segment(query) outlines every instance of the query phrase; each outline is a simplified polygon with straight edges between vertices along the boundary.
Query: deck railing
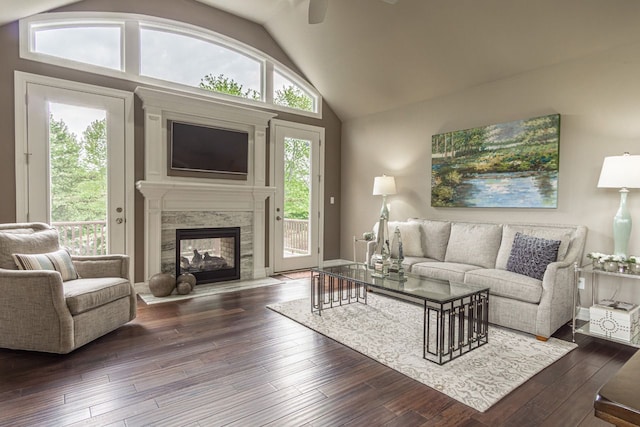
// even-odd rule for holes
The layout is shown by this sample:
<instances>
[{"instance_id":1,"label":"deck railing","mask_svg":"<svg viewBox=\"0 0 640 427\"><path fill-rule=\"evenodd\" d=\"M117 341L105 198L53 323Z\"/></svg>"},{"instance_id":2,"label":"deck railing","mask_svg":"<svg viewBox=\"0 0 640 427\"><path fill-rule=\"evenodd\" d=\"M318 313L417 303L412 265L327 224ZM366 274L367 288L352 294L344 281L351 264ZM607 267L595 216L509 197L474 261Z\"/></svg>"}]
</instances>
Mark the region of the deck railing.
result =
<instances>
[{"instance_id":1,"label":"deck railing","mask_svg":"<svg viewBox=\"0 0 640 427\"><path fill-rule=\"evenodd\" d=\"M52 225L58 230L60 238L60 245L69 249L70 252L75 255L103 255L107 253L107 244L106 221L70 221L68 222L53 222ZM303 255L309 253L309 221L297 219L284 219L285 252L295 255Z\"/></svg>"},{"instance_id":2,"label":"deck railing","mask_svg":"<svg viewBox=\"0 0 640 427\"><path fill-rule=\"evenodd\" d=\"M284 219L284 252L294 255L305 255L309 253L309 220L291 219Z\"/></svg>"},{"instance_id":3,"label":"deck railing","mask_svg":"<svg viewBox=\"0 0 640 427\"><path fill-rule=\"evenodd\" d=\"M65 247L74 255L105 255L107 252L107 244L106 221L72 221L68 222L52 222L52 226L58 230L60 241L60 246Z\"/></svg>"}]
</instances>

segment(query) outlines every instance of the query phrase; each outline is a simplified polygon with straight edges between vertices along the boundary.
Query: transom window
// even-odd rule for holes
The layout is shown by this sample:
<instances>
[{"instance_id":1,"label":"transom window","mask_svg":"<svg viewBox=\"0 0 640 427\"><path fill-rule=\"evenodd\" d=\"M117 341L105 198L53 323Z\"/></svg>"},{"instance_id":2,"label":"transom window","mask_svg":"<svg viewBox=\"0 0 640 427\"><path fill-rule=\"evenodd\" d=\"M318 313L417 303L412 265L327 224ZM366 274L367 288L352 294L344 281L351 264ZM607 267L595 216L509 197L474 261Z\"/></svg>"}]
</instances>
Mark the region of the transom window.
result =
<instances>
[{"instance_id":1,"label":"transom window","mask_svg":"<svg viewBox=\"0 0 640 427\"><path fill-rule=\"evenodd\" d=\"M276 105L313 112L316 108L313 95L308 92L300 85L293 82L290 78L286 77L286 73L275 69L274 74L274 88L273 101Z\"/></svg>"},{"instance_id":2,"label":"transom window","mask_svg":"<svg viewBox=\"0 0 640 427\"><path fill-rule=\"evenodd\" d=\"M156 85L196 92L248 104L269 104L275 109L295 110L300 114L321 117L321 97L313 87L292 71L264 53L237 41L202 28L179 22L147 16L129 14L70 12L37 15L20 21L20 51L23 58ZM265 91L266 87L274 88L271 92Z\"/></svg>"},{"instance_id":3,"label":"transom window","mask_svg":"<svg viewBox=\"0 0 640 427\"><path fill-rule=\"evenodd\" d=\"M140 71L141 75L224 93L220 88L210 85L211 79L220 76L224 76L228 79L232 79L240 89L238 92L227 92L228 94L262 101L261 77L262 61L256 59L207 40L159 28L140 26Z\"/></svg>"},{"instance_id":4,"label":"transom window","mask_svg":"<svg viewBox=\"0 0 640 427\"><path fill-rule=\"evenodd\" d=\"M32 25L32 44L31 48L33 52L83 63L118 70L122 70L121 42L122 38L122 26L117 24L112 25L104 24L96 25L88 23L75 25L71 23L65 26L54 25Z\"/></svg>"}]
</instances>

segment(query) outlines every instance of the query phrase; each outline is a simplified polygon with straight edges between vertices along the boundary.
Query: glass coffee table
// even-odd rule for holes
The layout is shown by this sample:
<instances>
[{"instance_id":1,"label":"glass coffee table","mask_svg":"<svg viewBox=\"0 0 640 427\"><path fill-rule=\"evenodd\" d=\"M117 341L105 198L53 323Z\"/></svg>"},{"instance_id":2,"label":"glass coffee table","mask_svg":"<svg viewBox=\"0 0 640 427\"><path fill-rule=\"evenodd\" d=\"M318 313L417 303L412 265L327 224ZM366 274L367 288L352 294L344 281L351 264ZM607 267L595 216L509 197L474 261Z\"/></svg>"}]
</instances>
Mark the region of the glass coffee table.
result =
<instances>
[{"instance_id":1,"label":"glass coffee table","mask_svg":"<svg viewBox=\"0 0 640 427\"><path fill-rule=\"evenodd\" d=\"M354 263L343 265L312 269L311 292L311 312L321 315L324 310L355 302L367 304L367 292L373 289L382 290L391 295L410 297L421 302L424 308L423 337L423 358L441 365L485 344L488 342L488 314L489 288L432 279L406 273L403 280L375 277L364 264Z\"/></svg>"}]
</instances>

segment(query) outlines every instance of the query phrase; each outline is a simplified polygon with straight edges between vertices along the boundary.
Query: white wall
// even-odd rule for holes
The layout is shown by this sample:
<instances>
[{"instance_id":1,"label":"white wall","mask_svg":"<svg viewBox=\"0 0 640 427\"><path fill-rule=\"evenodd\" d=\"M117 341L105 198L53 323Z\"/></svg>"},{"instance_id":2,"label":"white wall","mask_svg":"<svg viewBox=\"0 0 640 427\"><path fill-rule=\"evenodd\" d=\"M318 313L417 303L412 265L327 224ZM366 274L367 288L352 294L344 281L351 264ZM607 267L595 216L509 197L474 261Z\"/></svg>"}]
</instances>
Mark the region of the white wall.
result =
<instances>
[{"instance_id":1,"label":"white wall","mask_svg":"<svg viewBox=\"0 0 640 427\"><path fill-rule=\"evenodd\" d=\"M341 257L352 258L352 235L362 235L377 219L381 201L380 197L371 195L374 176L385 173L396 177L398 194L389 198L391 207L391 221L414 217L478 221L584 224L589 228L586 251L613 252L612 219L619 204L619 193L613 189L597 189L597 182L604 157L623 153L640 154L640 44L636 43L627 46L465 90L458 93L343 123L342 160ZM433 134L550 114L561 113L560 158L558 209L430 208L431 138ZM632 190L629 196L629 206L635 225L632 231L629 253L640 255L640 190ZM640 283L628 281L616 298L640 302ZM602 283L600 297L610 297L618 283Z\"/></svg>"}]
</instances>

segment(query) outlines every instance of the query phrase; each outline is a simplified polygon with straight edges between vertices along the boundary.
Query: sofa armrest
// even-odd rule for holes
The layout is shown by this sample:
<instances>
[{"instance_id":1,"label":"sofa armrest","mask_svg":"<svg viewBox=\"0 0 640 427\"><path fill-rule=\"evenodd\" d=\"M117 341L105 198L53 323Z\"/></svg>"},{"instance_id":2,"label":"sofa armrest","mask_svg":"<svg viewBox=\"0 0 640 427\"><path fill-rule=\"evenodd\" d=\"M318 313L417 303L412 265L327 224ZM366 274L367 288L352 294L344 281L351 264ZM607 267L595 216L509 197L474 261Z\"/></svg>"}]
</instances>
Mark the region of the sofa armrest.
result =
<instances>
[{"instance_id":1,"label":"sofa armrest","mask_svg":"<svg viewBox=\"0 0 640 427\"><path fill-rule=\"evenodd\" d=\"M583 229L563 260L552 263L548 265L543 277L542 286L543 290L538 312L537 329L537 335L541 336L548 337L555 331L565 323L571 319L574 308L573 306L574 278L575 269L574 265L582 256L586 231L586 229Z\"/></svg>"},{"instance_id":2,"label":"sofa armrest","mask_svg":"<svg viewBox=\"0 0 640 427\"><path fill-rule=\"evenodd\" d=\"M548 265L543 278L543 293L546 290L553 290L556 282L560 281L571 293L571 297L573 290L574 265L577 261L580 265L580 260L583 254L587 229L583 226L576 227L576 235L566 255L562 261L553 262Z\"/></svg>"},{"instance_id":3,"label":"sofa armrest","mask_svg":"<svg viewBox=\"0 0 640 427\"><path fill-rule=\"evenodd\" d=\"M55 271L48 271L40 270L34 271L12 270L0 269L0 347L8 348L29 349L59 353L68 353L73 347L73 320L65 302L63 285L60 274Z\"/></svg>"},{"instance_id":4,"label":"sofa armrest","mask_svg":"<svg viewBox=\"0 0 640 427\"><path fill-rule=\"evenodd\" d=\"M575 270L574 266L576 262L580 263L584 250L587 232L587 228L583 226L576 226L567 254L562 261L554 262L548 265L542 280L542 294L537 314L536 327L536 336L548 337L560 327L571 319L575 309L574 305Z\"/></svg>"},{"instance_id":5,"label":"sofa armrest","mask_svg":"<svg viewBox=\"0 0 640 427\"><path fill-rule=\"evenodd\" d=\"M77 256L73 255L72 259L79 276L83 278L114 277L129 279L129 257L126 255L112 255L90 256Z\"/></svg>"}]
</instances>

